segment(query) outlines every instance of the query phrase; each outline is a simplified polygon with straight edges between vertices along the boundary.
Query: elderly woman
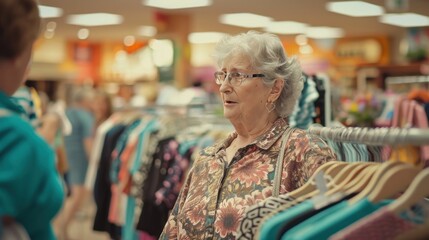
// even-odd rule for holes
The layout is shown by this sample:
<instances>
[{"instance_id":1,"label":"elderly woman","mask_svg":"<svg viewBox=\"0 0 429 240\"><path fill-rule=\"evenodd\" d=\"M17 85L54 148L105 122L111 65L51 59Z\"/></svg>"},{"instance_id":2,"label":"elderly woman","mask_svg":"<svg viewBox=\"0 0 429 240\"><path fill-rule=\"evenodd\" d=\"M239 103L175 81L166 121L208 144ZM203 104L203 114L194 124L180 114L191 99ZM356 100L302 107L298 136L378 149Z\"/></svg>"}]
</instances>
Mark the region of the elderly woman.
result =
<instances>
[{"instance_id":1,"label":"elderly woman","mask_svg":"<svg viewBox=\"0 0 429 240\"><path fill-rule=\"evenodd\" d=\"M219 42L215 50L215 56L220 70L214 74L223 101L224 115L231 122L235 129L226 139L204 150L199 159L195 160L162 234L160 239L235 239L245 208L273 195L276 179L280 180L278 190L281 195L298 188L306 182L316 169L327 161L334 160L335 156L328 147L324 148L309 139L305 131L288 127L287 118L292 112L301 92L303 85L302 73L297 60L287 58L282 43L275 35L252 31L234 36L227 36ZM281 154L282 136L285 136L285 150Z\"/></svg>"}]
</instances>

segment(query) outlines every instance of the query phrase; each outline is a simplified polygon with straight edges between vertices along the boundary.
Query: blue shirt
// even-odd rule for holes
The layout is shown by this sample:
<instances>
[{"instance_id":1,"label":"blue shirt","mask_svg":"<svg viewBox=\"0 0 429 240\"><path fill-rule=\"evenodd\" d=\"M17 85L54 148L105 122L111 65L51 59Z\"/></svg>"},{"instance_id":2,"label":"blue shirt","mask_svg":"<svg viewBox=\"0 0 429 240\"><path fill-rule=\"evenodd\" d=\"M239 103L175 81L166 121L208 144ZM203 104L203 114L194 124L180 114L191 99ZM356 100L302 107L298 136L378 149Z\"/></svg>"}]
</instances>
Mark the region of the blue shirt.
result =
<instances>
[{"instance_id":1,"label":"blue shirt","mask_svg":"<svg viewBox=\"0 0 429 240\"><path fill-rule=\"evenodd\" d=\"M22 110L17 104L12 101L10 97L0 91L0 109L6 110L11 113L0 118L0 218L6 216L12 218L24 227L32 240L46 240L55 239L50 223L61 207L63 201L64 195L60 179L55 167L54 158L54 152L44 140L37 135L35 131L29 123L21 118Z\"/></svg>"}]
</instances>

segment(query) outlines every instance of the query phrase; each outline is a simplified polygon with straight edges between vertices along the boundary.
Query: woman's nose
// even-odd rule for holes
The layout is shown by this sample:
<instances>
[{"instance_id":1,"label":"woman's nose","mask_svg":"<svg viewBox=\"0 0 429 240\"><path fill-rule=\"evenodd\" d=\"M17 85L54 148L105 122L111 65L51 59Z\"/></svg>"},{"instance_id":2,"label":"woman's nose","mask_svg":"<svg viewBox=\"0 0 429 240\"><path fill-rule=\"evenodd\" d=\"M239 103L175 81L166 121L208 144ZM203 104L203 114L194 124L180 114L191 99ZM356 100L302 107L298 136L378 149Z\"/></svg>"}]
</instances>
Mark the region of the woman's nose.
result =
<instances>
[{"instance_id":1,"label":"woman's nose","mask_svg":"<svg viewBox=\"0 0 429 240\"><path fill-rule=\"evenodd\" d=\"M222 93L227 93L232 91L232 87L230 83L228 78L226 78L222 83L219 88L219 91Z\"/></svg>"}]
</instances>

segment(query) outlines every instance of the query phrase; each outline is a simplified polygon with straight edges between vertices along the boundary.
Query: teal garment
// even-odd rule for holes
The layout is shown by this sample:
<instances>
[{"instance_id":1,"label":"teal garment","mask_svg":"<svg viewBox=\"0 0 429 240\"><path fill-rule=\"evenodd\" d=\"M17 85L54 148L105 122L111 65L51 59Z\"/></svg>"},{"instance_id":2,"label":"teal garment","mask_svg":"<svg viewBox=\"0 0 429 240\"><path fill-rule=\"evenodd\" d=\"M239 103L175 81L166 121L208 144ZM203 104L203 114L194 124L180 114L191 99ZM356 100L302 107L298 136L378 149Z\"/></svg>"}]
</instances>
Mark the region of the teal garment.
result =
<instances>
[{"instance_id":1,"label":"teal garment","mask_svg":"<svg viewBox=\"0 0 429 240\"><path fill-rule=\"evenodd\" d=\"M55 166L54 157L54 152L46 142L38 136L32 126L19 115L22 114L21 108L14 103L6 94L0 92L0 109L7 109L12 114L0 118L0 217L9 216L24 227L32 240L48 240L55 239L50 223L61 207L64 198L64 194L61 182Z\"/></svg>"},{"instance_id":2,"label":"teal garment","mask_svg":"<svg viewBox=\"0 0 429 240\"><path fill-rule=\"evenodd\" d=\"M135 160L130 170L130 174L132 175L140 169L144 153L145 140L147 143L149 135L159 129L159 124L157 120L151 119L147 124L143 130L139 133L137 146L139 146L136 153ZM135 229L134 218L135 220L135 216L136 198L129 196L127 199L125 223L122 230L122 240L137 240L137 233Z\"/></svg>"},{"instance_id":3,"label":"teal garment","mask_svg":"<svg viewBox=\"0 0 429 240\"><path fill-rule=\"evenodd\" d=\"M299 204L284 210L284 211L278 213L261 224L259 234L259 239L277 239L280 231L283 226L289 221L300 214L314 209L313 203L310 199Z\"/></svg>"},{"instance_id":4,"label":"teal garment","mask_svg":"<svg viewBox=\"0 0 429 240\"><path fill-rule=\"evenodd\" d=\"M282 240L307 240L319 239L317 240L327 239L334 234L364 217L389 204L393 201L391 200L384 200L377 203L372 203L366 198L353 205L349 205L347 199L334 206L306 220L288 231L282 236Z\"/></svg>"}]
</instances>

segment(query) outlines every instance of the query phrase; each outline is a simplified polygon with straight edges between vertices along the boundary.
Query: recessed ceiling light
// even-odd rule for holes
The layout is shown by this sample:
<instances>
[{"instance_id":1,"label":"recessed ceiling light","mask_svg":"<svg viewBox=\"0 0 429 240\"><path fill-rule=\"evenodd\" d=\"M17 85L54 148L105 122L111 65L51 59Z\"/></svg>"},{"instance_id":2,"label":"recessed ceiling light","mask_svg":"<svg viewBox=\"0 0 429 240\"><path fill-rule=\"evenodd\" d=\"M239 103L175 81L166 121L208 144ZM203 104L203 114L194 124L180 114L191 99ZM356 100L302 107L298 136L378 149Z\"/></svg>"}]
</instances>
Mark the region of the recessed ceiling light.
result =
<instances>
[{"instance_id":1,"label":"recessed ceiling light","mask_svg":"<svg viewBox=\"0 0 429 240\"><path fill-rule=\"evenodd\" d=\"M304 34L300 34L295 37L295 42L299 45L301 46L306 45L308 44L308 40L306 35Z\"/></svg>"},{"instance_id":2,"label":"recessed ceiling light","mask_svg":"<svg viewBox=\"0 0 429 240\"><path fill-rule=\"evenodd\" d=\"M125 46L129 47L134 45L136 41L135 37L130 35L125 37L124 36L123 42Z\"/></svg>"},{"instance_id":3,"label":"recessed ceiling light","mask_svg":"<svg viewBox=\"0 0 429 240\"><path fill-rule=\"evenodd\" d=\"M142 3L147 6L166 9L177 9L186 8L203 7L208 6L212 4L212 0L161 0L143 0Z\"/></svg>"},{"instance_id":4,"label":"recessed ceiling light","mask_svg":"<svg viewBox=\"0 0 429 240\"><path fill-rule=\"evenodd\" d=\"M325 39L336 38L340 38L344 36L344 32L343 30L339 28L327 27L308 27L306 33L307 37L317 39Z\"/></svg>"},{"instance_id":5,"label":"recessed ceiling light","mask_svg":"<svg viewBox=\"0 0 429 240\"><path fill-rule=\"evenodd\" d=\"M195 33L190 33L188 36L188 41L191 43L195 44L214 43L219 41L225 35L224 33L216 32L193 32Z\"/></svg>"},{"instance_id":6,"label":"recessed ceiling light","mask_svg":"<svg viewBox=\"0 0 429 240\"><path fill-rule=\"evenodd\" d=\"M142 36L151 37L155 36L157 32L157 29L153 26L140 26L138 30L138 34Z\"/></svg>"},{"instance_id":7,"label":"recessed ceiling light","mask_svg":"<svg viewBox=\"0 0 429 240\"><path fill-rule=\"evenodd\" d=\"M40 5L38 5L39 10L41 19L42 18L53 18L62 16L63 12L63 9L55 7Z\"/></svg>"},{"instance_id":8,"label":"recessed ceiling light","mask_svg":"<svg viewBox=\"0 0 429 240\"><path fill-rule=\"evenodd\" d=\"M272 22L267 25L264 29L265 31L278 34L296 34L305 33L306 29L308 25L304 23L297 22L291 21L280 21L278 22Z\"/></svg>"},{"instance_id":9,"label":"recessed ceiling light","mask_svg":"<svg viewBox=\"0 0 429 240\"><path fill-rule=\"evenodd\" d=\"M384 9L380 6L361 1L341 1L339 2L330 2L326 4L326 9L329 11L349 16L356 17L379 16L383 14L384 13Z\"/></svg>"},{"instance_id":10,"label":"recessed ceiling light","mask_svg":"<svg viewBox=\"0 0 429 240\"><path fill-rule=\"evenodd\" d=\"M51 21L47 23L46 28L47 31L55 31L57 25L56 22L52 21Z\"/></svg>"},{"instance_id":11,"label":"recessed ceiling light","mask_svg":"<svg viewBox=\"0 0 429 240\"><path fill-rule=\"evenodd\" d=\"M403 27L416 27L429 26L429 17L426 16L413 13L400 13L398 14L386 14L380 17L380 22L387 24Z\"/></svg>"},{"instance_id":12,"label":"recessed ceiling light","mask_svg":"<svg viewBox=\"0 0 429 240\"><path fill-rule=\"evenodd\" d=\"M219 21L224 24L232 25L241 27L250 28L266 27L272 20L272 18L255 14L249 13L234 13L232 14L224 14L219 17Z\"/></svg>"},{"instance_id":13,"label":"recessed ceiling light","mask_svg":"<svg viewBox=\"0 0 429 240\"><path fill-rule=\"evenodd\" d=\"M74 25L87 26L97 26L110 25L114 25L119 24L123 22L123 17L120 15L113 14L107 13L92 13L88 14L83 14L69 15L67 18L67 23Z\"/></svg>"},{"instance_id":14,"label":"recessed ceiling light","mask_svg":"<svg viewBox=\"0 0 429 240\"><path fill-rule=\"evenodd\" d=\"M82 40L84 40L88 38L90 33L90 31L88 29L84 28L83 28L79 30L77 34L78 38Z\"/></svg>"}]
</instances>

